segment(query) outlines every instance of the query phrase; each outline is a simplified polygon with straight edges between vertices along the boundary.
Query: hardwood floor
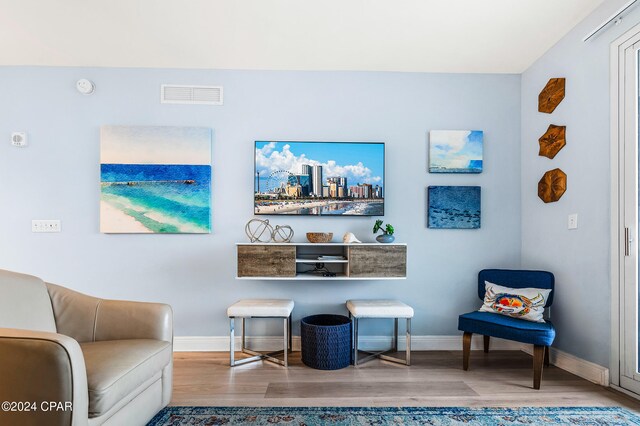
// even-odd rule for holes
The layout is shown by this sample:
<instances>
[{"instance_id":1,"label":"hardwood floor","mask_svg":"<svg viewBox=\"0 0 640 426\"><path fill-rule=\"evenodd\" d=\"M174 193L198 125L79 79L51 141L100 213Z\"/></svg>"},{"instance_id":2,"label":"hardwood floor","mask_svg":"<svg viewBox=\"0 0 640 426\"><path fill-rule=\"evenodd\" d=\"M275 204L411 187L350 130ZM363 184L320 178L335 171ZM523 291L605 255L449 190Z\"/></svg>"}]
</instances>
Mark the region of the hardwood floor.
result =
<instances>
[{"instance_id":1,"label":"hardwood floor","mask_svg":"<svg viewBox=\"0 0 640 426\"><path fill-rule=\"evenodd\" d=\"M541 390L532 390L532 357L522 352L514 351L496 351L486 354L481 351L472 351L469 371L462 371L462 351L417 352L412 353L412 365L408 367L374 359L356 368L352 367L333 371L324 371L312 369L302 364L299 351L291 355L289 369L267 362L258 362L232 368L228 366L228 352L210 352L175 353L174 358L174 387L171 405L226 406L461 406L478 407L503 406L621 406L640 412L640 402L608 388L596 385L553 366L544 368Z\"/></svg>"}]
</instances>

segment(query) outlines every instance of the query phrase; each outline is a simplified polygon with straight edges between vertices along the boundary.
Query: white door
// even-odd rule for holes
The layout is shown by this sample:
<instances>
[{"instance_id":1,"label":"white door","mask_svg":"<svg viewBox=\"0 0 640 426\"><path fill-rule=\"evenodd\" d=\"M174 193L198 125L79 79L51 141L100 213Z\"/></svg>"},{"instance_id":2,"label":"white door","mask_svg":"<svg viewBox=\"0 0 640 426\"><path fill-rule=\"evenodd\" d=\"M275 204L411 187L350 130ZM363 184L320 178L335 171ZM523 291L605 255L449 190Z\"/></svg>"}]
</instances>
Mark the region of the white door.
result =
<instances>
[{"instance_id":1,"label":"white door","mask_svg":"<svg viewBox=\"0 0 640 426\"><path fill-rule=\"evenodd\" d=\"M619 208L618 251L613 255L618 257L620 278L619 293L620 321L619 349L620 357L619 383L621 387L640 395L639 323L638 260L639 253L638 246L638 179L640 175L638 168L638 139L639 67L640 33L635 34L619 46L618 65L619 92L618 105L618 120L619 154L618 158L619 176Z\"/></svg>"}]
</instances>

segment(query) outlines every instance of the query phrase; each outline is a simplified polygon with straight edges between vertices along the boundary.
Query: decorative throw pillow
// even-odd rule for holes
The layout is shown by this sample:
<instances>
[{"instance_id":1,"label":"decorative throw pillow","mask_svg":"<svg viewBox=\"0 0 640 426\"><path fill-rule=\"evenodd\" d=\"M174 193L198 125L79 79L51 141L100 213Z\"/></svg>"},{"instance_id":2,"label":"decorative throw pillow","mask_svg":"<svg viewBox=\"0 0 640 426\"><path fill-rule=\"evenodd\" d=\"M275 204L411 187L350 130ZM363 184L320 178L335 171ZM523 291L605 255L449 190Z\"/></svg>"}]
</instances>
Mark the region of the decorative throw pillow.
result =
<instances>
[{"instance_id":1,"label":"decorative throw pillow","mask_svg":"<svg viewBox=\"0 0 640 426\"><path fill-rule=\"evenodd\" d=\"M486 291L483 304L479 311L495 313L534 322L545 322L543 318L544 307L551 291L550 289L527 288L509 288L485 281L485 287Z\"/></svg>"}]
</instances>

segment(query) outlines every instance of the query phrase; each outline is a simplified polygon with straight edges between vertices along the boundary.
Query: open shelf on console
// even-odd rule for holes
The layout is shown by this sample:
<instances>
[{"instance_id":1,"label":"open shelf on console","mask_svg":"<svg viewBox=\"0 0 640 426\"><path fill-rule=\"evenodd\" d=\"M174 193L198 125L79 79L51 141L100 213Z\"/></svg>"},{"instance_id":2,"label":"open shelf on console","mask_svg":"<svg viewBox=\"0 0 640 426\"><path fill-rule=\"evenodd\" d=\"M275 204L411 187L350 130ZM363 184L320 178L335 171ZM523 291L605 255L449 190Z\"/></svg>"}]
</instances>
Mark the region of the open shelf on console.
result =
<instances>
[{"instance_id":1,"label":"open shelf on console","mask_svg":"<svg viewBox=\"0 0 640 426\"><path fill-rule=\"evenodd\" d=\"M317 263L348 263L348 259L320 259L300 258L296 258L296 263L314 264Z\"/></svg>"},{"instance_id":2,"label":"open shelf on console","mask_svg":"<svg viewBox=\"0 0 640 426\"><path fill-rule=\"evenodd\" d=\"M352 244L334 243L237 243L237 279L280 280L366 280L406 279L406 244L356 243ZM322 256L331 256L326 259L317 259Z\"/></svg>"}]
</instances>

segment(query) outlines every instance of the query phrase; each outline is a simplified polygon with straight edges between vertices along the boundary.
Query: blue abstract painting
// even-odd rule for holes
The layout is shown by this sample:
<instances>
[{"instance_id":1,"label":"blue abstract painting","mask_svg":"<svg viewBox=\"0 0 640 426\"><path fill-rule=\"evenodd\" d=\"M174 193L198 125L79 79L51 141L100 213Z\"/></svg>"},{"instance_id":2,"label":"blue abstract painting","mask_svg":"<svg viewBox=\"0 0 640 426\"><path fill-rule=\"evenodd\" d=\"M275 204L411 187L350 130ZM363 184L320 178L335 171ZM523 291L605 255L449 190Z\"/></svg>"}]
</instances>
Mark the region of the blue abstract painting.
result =
<instances>
[{"instance_id":1,"label":"blue abstract painting","mask_svg":"<svg viewBox=\"0 0 640 426\"><path fill-rule=\"evenodd\" d=\"M210 233L211 226L211 129L186 127L102 126L101 131L101 160L100 229L102 233Z\"/></svg>"},{"instance_id":2,"label":"blue abstract painting","mask_svg":"<svg viewBox=\"0 0 640 426\"><path fill-rule=\"evenodd\" d=\"M429 135L429 173L481 173L483 169L483 132L475 130L449 131L451 130L432 130Z\"/></svg>"},{"instance_id":3,"label":"blue abstract painting","mask_svg":"<svg viewBox=\"0 0 640 426\"><path fill-rule=\"evenodd\" d=\"M442 229L469 229L480 228L481 222L481 188L478 186L430 186L428 189L428 227Z\"/></svg>"}]
</instances>

